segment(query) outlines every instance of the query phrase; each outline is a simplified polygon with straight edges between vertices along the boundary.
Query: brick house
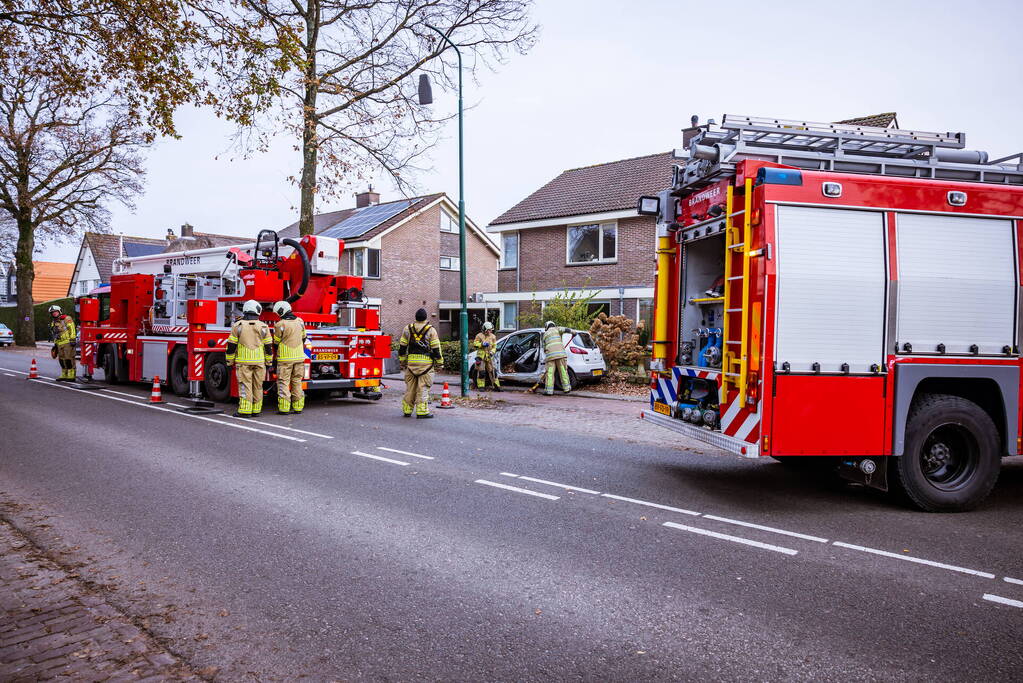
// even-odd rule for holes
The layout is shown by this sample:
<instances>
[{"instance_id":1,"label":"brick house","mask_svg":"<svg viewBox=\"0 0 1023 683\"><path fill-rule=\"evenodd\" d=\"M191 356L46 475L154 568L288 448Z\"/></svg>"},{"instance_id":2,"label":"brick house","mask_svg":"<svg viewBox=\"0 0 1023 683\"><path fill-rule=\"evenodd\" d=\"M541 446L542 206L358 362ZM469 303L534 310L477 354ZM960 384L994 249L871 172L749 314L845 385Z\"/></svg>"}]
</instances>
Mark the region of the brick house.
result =
<instances>
[{"instance_id":1,"label":"brick house","mask_svg":"<svg viewBox=\"0 0 1023 683\"><path fill-rule=\"evenodd\" d=\"M497 291L484 294L486 303L501 308L500 329L516 329L518 316L535 301L541 305L567 288L595 294L590 308L614 315L625 315L637 321L645 320L648 328L651 323L655 266L655 218L637 215L636 206L640 195L653 194L670 186L673 162L671 151L565 171L491 222L486 230L498 236L502 250Z\"/></svg>"},{"instance_id":2,"label":"brick house","mask_svg":"<svg viewBox=\"0 0 1023 683\"><path fill-rule=\"evenodd\" d=\"M346 244L341 263L341 274L364 277L364 293L371 303L381 306L381 326L384 333L399 337L405 325L412 321L417 308L425 308L442 339L457 338L459 299L459 244L457 207L443 192L382 203L379 194L372 191L356 194L356 207L315 215L313 233L343 239ZM467 293L496 290L499 249L490 236L467 217ZM487 314L482 301L470 303L470 333L475 333ZM281 239L299 235L297 222L279 231ZM496 320L496 309L491 312L491 319Z\"/></svg>"}]
</instances>

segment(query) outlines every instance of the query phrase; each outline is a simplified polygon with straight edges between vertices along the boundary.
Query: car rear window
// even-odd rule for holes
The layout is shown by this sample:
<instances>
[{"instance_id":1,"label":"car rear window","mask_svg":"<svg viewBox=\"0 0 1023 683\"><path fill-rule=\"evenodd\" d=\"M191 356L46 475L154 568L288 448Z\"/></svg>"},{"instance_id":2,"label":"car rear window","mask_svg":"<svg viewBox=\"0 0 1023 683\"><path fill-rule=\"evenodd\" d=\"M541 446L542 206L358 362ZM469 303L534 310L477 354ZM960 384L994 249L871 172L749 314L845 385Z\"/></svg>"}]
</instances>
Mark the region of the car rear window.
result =
<instances>
[{"instance_id":1,"label":"car rear window","mask_svg":"<svg viewBox=\"0 0 1023 683\"><path fill-rule=\"evenodd\" d=\"M589 349L596 348L589 333L585 332L578 332L574 338L574 343L578 346Z\"/></svg>"}]
</instances>

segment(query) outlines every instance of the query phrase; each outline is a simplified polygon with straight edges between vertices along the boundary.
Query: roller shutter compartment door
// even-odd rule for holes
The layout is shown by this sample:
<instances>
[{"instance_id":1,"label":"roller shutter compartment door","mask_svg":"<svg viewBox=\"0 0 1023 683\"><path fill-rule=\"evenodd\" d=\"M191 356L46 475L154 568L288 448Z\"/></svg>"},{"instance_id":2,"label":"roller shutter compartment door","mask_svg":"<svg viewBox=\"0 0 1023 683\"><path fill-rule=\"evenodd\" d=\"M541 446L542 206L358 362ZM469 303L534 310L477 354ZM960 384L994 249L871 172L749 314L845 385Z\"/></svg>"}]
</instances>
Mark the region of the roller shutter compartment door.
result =
<instances>
[{"instance_id":1,"label":"roller shutter compartment door","mask_svg":"<svg viewBox=\"0 0 1023 683\"><path fill-rule=\"evenodd\" d=\"M898 266L898 305L896 338L900 352L906 343L911 344L913 353L935 353L939 344L943 344L946 354L972 354L970 347L976 344L981 355L1003 355L1003 347L1015 345L1016 269L1012 221L947 215L899 214L896 219Z\"/></svg>"},{"instance_id":2,"label":"roller shutter compartment door","mask_svg":"<svg viewBox=\"0 0 1023 683\"><path fill-rule=\"evenodd\" d=\"M820 373L843 373L842 364L848 364L849 373L869 373L874 363L883 367L886 275L884 216L879 212L780 206L777 215L777 309L775 358L779 367L788 361L792 373L813 372L813 363L819 363Z\"/></svg>"}]
</instances>

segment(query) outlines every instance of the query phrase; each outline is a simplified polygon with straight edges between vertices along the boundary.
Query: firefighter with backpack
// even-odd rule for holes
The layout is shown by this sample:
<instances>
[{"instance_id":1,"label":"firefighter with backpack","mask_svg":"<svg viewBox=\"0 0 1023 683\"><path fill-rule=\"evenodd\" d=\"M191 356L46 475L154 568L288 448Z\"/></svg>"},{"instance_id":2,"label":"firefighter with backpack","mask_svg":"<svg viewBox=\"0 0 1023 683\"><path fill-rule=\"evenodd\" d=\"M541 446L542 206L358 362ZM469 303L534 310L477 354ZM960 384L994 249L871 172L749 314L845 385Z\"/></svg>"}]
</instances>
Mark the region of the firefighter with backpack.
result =
<instances>
[{"instance_id":1,"label":"firefighter with backpack","mask_svg":"<svg viewBox=\"0 0 1023 683\"><path fill-rule=\"evenodd\" d=\"M77 332L74 320L71 316L64 314L58 305L51 305L48 310L51 316L50 329L53 346L51 350L52 357L58 360L61 370L61 376L56 381L75 381L76 377L75 356L75 346L77 339Z\"/></svg>"},{"instance_id":2,"label":"firefighter with backpack","mask_svg":"<svg viewBox=\"0 0 1023 683\"><path fill-rule=\"evenodd\" d=\"M405 327L399 342L399 362L404 374L406 389L402 402L402 409L404 417L411 417L414 407L417 418L430 418L434 417L429 408L430 391L435 371L442 367L443 361L439 336L435 329L426 322L428 315L426 309L420 308L415 315L415 322Z\"/></svg>"}]
</instances>

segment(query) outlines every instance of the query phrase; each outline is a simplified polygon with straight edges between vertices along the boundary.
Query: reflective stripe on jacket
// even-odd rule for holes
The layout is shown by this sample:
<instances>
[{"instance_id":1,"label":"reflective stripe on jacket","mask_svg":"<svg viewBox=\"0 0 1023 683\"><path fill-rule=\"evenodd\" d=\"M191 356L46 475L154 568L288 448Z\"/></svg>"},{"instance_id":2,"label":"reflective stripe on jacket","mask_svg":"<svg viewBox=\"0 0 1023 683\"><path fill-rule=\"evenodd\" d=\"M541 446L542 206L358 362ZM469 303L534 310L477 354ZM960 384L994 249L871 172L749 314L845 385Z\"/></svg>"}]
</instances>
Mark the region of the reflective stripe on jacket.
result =
<instances>
[{"instance_id":1,"label":"reflective stripe on jacket","mask_svg":"<svg viewBox=\"0 0 1023 683\"><path fill-rule=\"evenodd\" d=\"M72 317L68 315L61 315L58 319L50 323L51 333L54 343L58 345L62 345L74 342L77 335L75 323Z\"/></svg>"},{"instance_id":2,"label":"reflective stripe on jacket","mask_svg":"<svg viewBox=\"0 0 1023 683\"><path fill-rule=\"evenodd\" d=\"M411 363L430 362L440 365L443 361L439 337L435 329L426 322L417 327L418 323L412 323L405 328L399 341L399 361Z\"/></svg>"},{"instance_id":3,"label":"reflective stripe on jacket","mask_svg":"<svg viewBox=\"0 0 1023 683\"><path fill-rule=\"evenodd\" d=\"M237 344L235 354L227 353L227 361L239 364L265 364L271 362L271 358L266 355L264 346L272 342L271 332L265 322L258 320L239 320L232 325L231 332L228 338L228 344Z\"/></svg>"},{"instance_id":4,"label":"reflective stripe on jacket","mask_svg":"<svg viewBox=\"0 0 1023 683\"><path fill-rule=\"evenodd\" d=\"M547 359L567 358L567 354L562 339L562 335L571 331L566 328L557 327L553 327L544 331L543 336L543 343L545 354Z\"/></svg>"},{"instance_id":5,"label":"reflective stripe on jacket","mask_svg":"<svg viewBox=\"0 0 1023 683\"><path fill-rule=\"evenodd\" d=\"M278 320L274 327L273 341L277 346L277 361L292 362L304 361L306 357L304 348L306 336L305 323L298 317Z\"/></svg>"},{"instance_id":6,"label":"reflective stripe on jacket","mask_svg":"<svg viewBox=\"0 0 1023 683\"><path fill-rule=\"evenodd\" d=\"M483 360L488 360L494 355L497 340L496 335L492 332L481 332L476 335L473 345L478 351L478 356ZM483 347L484 343L488 343L489 347Z\"/></svg>"}]
</instances>

